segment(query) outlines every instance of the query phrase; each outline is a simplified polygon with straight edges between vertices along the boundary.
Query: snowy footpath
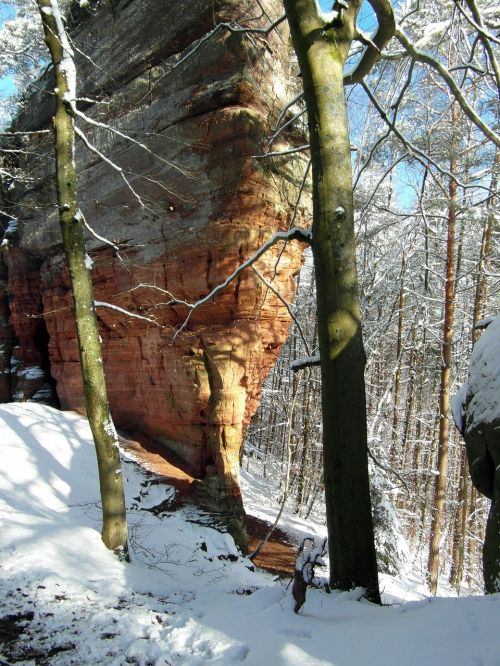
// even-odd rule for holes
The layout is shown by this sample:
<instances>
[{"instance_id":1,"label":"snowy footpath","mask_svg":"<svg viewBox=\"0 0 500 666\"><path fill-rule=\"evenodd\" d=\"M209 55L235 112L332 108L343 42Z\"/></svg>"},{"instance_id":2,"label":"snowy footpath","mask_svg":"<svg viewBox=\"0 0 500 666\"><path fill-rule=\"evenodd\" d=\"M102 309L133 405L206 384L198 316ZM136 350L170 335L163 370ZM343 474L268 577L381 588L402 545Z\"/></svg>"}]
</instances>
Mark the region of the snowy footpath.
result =
<instances>
[{"instance_id":1,"label":"snowy footpath","mask_svg":"<svg viewBox=\"0 0 500 666\"><path fill-rule=\"evenodd\" d=\"M500 666L500 596L428 599L421 581L413 574L400 581L385 576L381 582L387 607L378 607L359 599L359 590L341 594L310 590L300 615L294 615L290 586L263 571L252 571L251 562L238 556L231 538L203 525L203 515L188 507L158 516L150 509L173 498L174 490L158 483L129 460L123 464L126 481L132 563L120 562L104 548L99 535L99 500L95 457L88 424L81 416L30 403L0 405L0 664L195 666L201 664L239 664L265 666L369 665L374 666L448 665ZM253 494L250 509L263 516L269 513L265 493ZM322 527L311 525L311 535L319 534Z\"/></svg>"}]
</instances>

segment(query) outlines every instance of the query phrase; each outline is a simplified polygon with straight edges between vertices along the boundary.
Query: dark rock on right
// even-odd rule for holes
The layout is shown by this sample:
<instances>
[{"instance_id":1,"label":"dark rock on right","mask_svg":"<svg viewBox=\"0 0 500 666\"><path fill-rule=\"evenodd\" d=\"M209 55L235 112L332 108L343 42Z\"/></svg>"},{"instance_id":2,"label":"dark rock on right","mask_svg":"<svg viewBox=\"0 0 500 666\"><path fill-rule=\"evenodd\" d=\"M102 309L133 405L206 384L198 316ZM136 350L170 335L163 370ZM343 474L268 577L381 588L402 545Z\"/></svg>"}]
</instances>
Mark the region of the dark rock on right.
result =
<instances>
[{"instance_id":1,"label":"dark rock on right","mask_svg":"<svg viewBox=\"0 0 500 666\"><path fill-rule=\"evenodd\" d=\"M488 325L485 331L474 347L470 361L468 382L459 393L460 399L456 401L454 412L455 423L464 437L471 479L476 489L491 500L491 505L486 528L483 550L483 568L485 593L500 592L500 316L496 316Z\"/></svg>"}]
</instances>

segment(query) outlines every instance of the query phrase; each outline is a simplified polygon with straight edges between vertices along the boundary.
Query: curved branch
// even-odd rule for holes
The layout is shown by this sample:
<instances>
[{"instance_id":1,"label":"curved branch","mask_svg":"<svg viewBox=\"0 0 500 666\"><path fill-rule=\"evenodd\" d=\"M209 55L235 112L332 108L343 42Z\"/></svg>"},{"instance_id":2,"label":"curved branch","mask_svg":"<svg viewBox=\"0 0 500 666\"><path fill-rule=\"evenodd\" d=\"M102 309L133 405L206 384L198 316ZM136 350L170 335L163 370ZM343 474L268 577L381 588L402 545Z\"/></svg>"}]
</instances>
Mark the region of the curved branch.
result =
<instances>
[{"instance_id":1,"label":"curved branch","mask_svg":"<svg viewBox=\"0 0 500 666\"><path fill-rule=\"evenodd\" d=\"M288 302L280 293L262 274L255 266L256 265L252 264L251 268L257 276L267 288L273 292L286 308L291 318L297 327L297 329L304 345L307 354L310 356L310 353L308 344L299 321L292 310Z\"/></svg>"},{"instance_id":2,"label":"curved branch","mask_svg":"<svg viewBox=\"0 0 500 666\"><path fill-rule=\"evenodd\" d=\"M363 54L360 60L351 72L344 77L344 85L352 85L361 81L371 70L381 57L382 50L395 34L396 30L396 24L392 4L389 0L368 0L376 15L378 23L378 27L374 36L367 44ZM361 37L361 40L366 42L365 38Z\"/></svg>"},{"instance_id":3,"label":"curved branch","mask_svg":"<svg viewBox=\"0 0 500 666\"><path fill-rule=\"evenodd\" d=\"M468 103L458 85L445 67L437 60L427 53L417 48L408 37L401 29L396 29L395 36L413 59L419 62L426 64L439 74L447 85L451 93L458 103L463 112L476 127L481 130L484 135L498 146L500 147L500 136L493 131L480 117L472 107Z\"/></svg>"},{"instance_id":4,"label":"curved branch","mask_svg":"<svg viewBox=\"0 0 500 666\"><path fill-rule=\"evenodd\" d=\"M203 305L209 302L225 289L242 271L251 266L271 247L279 241L283 241L296 240L303 243L312 244L312 236L311 231L296 227L287 231L277 232L265 243L248 259L240 265L220 284L213 289L204 297L189 306L190 310L182 325L174 336L174 339L185 329L194 311Z\"/></svg>"},{"instance_id":5,"label":"curved branch","mask_svg":"<svg viewBox=\"0 0 500 666\"><path fill-rule=\"evenodd\" d=\"M484 48L487 53L494 75L498 89L499 94L500 96L500 68L492 43L500 44L500 41L493 35L487 32L484 25L480 12L475 0L465 0L474 18L473 22L460 7L459 3L457 3L457 7L463 12L469 22L471 22L477 31Z\"/></svg>"},{"instance_id":6,"label":"curved branch","mask_svg":"<svg viewBox=\"0 0 500 666\"><path fill-rule=\"evenodd\" d=\"M431 165L440 173L453 180L462 188L466 189L470 186L460 180L448 170L441 166L426 153L408 140L391 120L380 104L370 88L363 80L361 85L370 100L378 112L381 118L384 122L405 147L410 154L424 166ZM481 189L486 189L481 186L476 186Z\"/></svg>"}]
</instances>

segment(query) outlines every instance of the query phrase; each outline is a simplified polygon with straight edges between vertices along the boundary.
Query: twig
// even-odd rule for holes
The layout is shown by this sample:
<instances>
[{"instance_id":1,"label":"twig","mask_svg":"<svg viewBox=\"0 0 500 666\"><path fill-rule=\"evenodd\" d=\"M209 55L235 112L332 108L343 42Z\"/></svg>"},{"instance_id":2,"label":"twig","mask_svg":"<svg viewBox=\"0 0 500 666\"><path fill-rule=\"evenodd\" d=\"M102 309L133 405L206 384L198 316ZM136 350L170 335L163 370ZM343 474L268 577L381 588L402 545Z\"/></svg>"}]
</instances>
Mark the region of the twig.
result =
<instances>
[{"instance_id":1,"label":"twig","mask_svg":"<svg viewBox=\"0 0 500 666\"><path fill-rule=\"evenodd\" d=\"M174 336L174 339L185 329L194 311L214 298L220 293L237 277L247 268L257 261L267 250L279 241L297 240L304 243L311 244L312 240L312 236L311 231L296 227L284 232L277 232L248 259L244 262L227 277L224 282L215 287L209 294L195 303L190 305L190 311L183 324Z\"/></svg>"},{"instance_id":2,"label":"twig","mask_svg":"<svg viewBox=\"0 0 500 666\"><path fill-rule=\"evenodd\" d=\"M300 336L304 345L307 354L309 355L310 353L308 344L299 321L293 312L289 304L283 296L279 292L260 272L253 264L251 267L260 280L265 284L267 288L271 290L285 306L290 316L294 322L297 327Z\"/></svg>"}]
</instances>

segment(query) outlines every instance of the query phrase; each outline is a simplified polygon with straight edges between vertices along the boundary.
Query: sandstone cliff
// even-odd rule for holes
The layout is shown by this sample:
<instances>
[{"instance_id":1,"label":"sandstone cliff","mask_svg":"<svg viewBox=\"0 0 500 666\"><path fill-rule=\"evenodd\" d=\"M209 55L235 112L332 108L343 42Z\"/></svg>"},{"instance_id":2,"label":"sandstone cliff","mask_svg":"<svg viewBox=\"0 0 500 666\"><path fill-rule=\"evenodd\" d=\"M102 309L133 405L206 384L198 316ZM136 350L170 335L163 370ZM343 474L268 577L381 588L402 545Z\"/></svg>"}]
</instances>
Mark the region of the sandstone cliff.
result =
<instances>
[{"instance_id":1,"label":"sandstone cliff","mask_svg":"<svg viewBox=\"0 0 500 666\"><path fill-rule=\"evenodd\" d=\"M88 238L97 301L122 308L98 307L111 410L118 428L154 439L178 454L198 478L205 479L207 501L227 514L235 502L236 514L225 518L237 537L240 532L239 458L244 430L257 406L262 383L287 335L290 319L281 301L248 269L212 301L193 312L187 326L178 333L190 309L178 301L192 303L205 296L276 231L288 228L303 168L302 157L286 165L252 157L264 153L268 136L283 106L297 93L289 79L288 38L283 28L267 37L214 29L218 23L238 20L242 25L263 25L280 14L282 3L227 0L124 0L94 3L72 19L72 35L77 48L80 107L94 123L77 120L88 145L81 144L77 157L81 209L93 233ZM4 184L4 201L19 225L2 250L8 276L5 289L0 275L0 344L0 369L15 366L0 388L0 399L29 399L40 389L45 397L53 383L62 408L84 410L68 276L61 247L53 185L51 134L25 138L26 155L16 166L30 177L22 185ZM293 297L302 247L289 242L281 255L279 245L258 261L257 268L288 301ZM15 130L28 131L50 127L52 102L50 72L40 79L15 123ZM280 141L282 148L304 138L291 133Z\"/></svg>"}]
</instances>

